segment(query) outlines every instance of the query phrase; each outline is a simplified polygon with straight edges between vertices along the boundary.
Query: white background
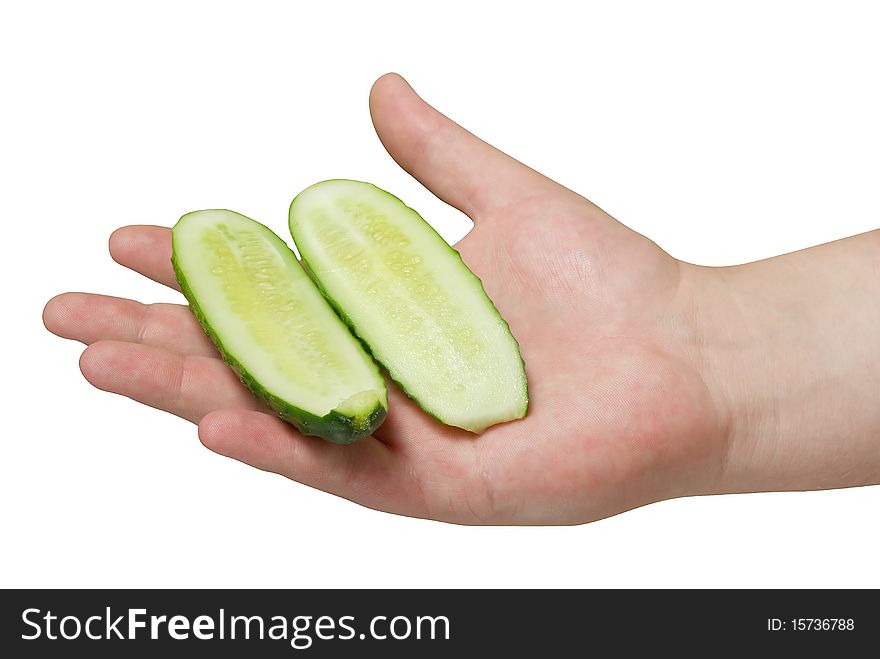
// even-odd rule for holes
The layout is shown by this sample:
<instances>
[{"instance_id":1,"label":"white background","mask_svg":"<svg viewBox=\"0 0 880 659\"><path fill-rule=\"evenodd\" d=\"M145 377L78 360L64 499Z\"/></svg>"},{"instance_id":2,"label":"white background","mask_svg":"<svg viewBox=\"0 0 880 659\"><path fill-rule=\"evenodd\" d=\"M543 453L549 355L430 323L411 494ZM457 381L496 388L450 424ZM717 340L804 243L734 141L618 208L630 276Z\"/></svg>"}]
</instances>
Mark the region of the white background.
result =
<instances>
[{"instance_id":1,"label":"white background","mask_svg":"<svg viewBox=\"0 0 880 659\"><path fill-rule=\"evenodd\" d=\"M0 11L0 194L3 228L3 424L0 468L0 586L460 587L777 586L880 586L878 560L880 489L694 498L661 503L593 524L567 528L468 528L377 513L210 453L187 422L89 387L76 368L81 346L49 335L39 320L44 301L61 290L96 291L148 301L180 301L180 296L112 263L106 239L115 226L134 223L172 224L185 211L205 207L235 208L286 235L286 211L293 194L311 183L336 176L370 180L406 199L454 242L469 229L469 221L431 196L390 161L371 128L366 99L372 80L389 69L401 72L428 101L485 139L581 193L679 258L705 264L732 264L766 257L880 227L880 38L880 22L868 3L721 3L373 2L259 3L6 3Z\"/></svg>"}]
</instances>

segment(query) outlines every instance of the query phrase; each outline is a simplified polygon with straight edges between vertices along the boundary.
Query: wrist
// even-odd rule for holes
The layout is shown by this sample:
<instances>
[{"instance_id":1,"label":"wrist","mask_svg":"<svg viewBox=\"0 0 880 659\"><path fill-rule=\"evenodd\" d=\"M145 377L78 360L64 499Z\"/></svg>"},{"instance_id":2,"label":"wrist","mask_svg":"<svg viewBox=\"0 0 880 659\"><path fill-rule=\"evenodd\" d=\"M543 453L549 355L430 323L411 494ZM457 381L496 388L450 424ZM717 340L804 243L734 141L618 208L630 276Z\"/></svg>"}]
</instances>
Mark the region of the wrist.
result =
<instances>
[{"instance_id":1,"label":"wrist","mask_svg":"<svg viewBox=\"0 0 880 659\"><path fill-rule=\"evenodd\" d=\"M687 286L693 298L694 335L690 350L725 424L725 448L714 491L720 492L831 488L880 482L880 374L875 366L880 358L880 295L877 290L876 264L880 262L880 233L874 233L747 265L723 268L686 267Z\"/></svg>"},{"instance_id":2,"label":"wrist","mask_svg":"<svg viewBox=\"0 0 880 659\"><path fill-rule=\"evenodd\" d=\"M773 362L779 358L770 345L770 334L756 317L749 300L744 298L740 282L742 274L738 267L712 268L691 266L694 326L690 352L701 374L720 418L723 435L719 440L723 447L712 492L719 493L767 489L756 482L763 458L758 455L767 443L766 437L780 434L780 411L778 407L780 383L776 381L777 366Z\"/></svg>"}]
</instances>

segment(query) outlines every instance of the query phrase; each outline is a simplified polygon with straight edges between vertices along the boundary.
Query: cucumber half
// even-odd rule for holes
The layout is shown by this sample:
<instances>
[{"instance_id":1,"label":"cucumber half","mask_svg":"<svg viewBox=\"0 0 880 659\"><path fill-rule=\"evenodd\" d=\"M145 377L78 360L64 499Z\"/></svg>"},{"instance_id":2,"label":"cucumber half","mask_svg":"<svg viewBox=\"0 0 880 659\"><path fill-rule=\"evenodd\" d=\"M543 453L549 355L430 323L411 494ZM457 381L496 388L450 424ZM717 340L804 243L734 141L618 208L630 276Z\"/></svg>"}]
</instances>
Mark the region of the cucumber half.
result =
<instances>
[{"instance_id":1,"label":"cucumber half","mask_svg":"<svg viewBox=\"0 0 880 659\"><path fill-rule=\"evenodd\" d=\"M387 391L379 369L326 302L286 244L268 228L249 218L228 210L202 210L184 215L173 228L173 266L182 290L197 318L228 364L236 371L244 384L284 419L293 424L304 434L318 436L345 445L370 434L381 423L387 412Z\"/></svg>"},{"instance_id":2,"label":"cucumber half","mask_svg":"<svg viewBox=\"0 0 880 659\"><path fill-rule=\"evenodd\" d=\"M457 253L414 211L396 197L371 184L347 180L330 180L310 186L293 200L289 214L289 227L304 263L328 300L391 376L424 410L444 423L478 433L496 423L522 418L528 411L528 394L524 366L516 340L482 287L481 281L467 268Z\"/></svg>"}]
</instances>

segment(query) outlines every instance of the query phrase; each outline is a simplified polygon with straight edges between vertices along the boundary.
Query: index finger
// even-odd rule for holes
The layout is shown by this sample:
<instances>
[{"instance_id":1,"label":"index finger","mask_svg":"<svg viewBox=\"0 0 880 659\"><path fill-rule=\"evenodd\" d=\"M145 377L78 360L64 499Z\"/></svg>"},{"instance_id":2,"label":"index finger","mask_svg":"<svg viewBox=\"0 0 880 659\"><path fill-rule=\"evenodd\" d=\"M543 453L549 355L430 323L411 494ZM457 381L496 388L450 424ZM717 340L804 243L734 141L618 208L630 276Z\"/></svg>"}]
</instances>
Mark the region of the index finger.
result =
<instances>
[{"instance_id":1,"label":"index finger","mask_svg":"<svg viewBox=\"0 0 880 659\"><path fill-rule=\"evenodd\" d=\"M149 278L176 290L180 289L171 264L172 245L170 228L150 225L132 225L119 228L109 238L109 248L111 256L116 262Z\"/></svg>"}]
</instances>

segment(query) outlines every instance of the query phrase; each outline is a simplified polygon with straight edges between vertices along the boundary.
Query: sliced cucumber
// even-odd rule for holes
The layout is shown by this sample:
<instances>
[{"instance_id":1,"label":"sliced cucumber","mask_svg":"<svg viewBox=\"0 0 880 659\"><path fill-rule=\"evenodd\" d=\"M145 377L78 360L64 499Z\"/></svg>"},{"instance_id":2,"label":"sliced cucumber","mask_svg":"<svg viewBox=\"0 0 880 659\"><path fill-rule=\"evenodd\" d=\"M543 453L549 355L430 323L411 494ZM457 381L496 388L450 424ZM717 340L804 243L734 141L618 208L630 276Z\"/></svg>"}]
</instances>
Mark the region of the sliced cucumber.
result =
<instances>
[{"instance_id":1,"label":"sliced cucumber","mask_svg":"<svg viewBox=\"0 0 880 659\"><path fill-rule=\"evenodd\" d=\"M485 293L479 279L463 264L459 255L418 214L394 196L370 184L347 180L330 180L309 187L292 201L289 216L290 231L306 266L326 297L395 381L430 414L442 422L476 432L496 423L521 418L527 413L528 395L524 366L518 346L507 325Z\"/></svg>"},{"instance_id":2,"label":"sliced cucumber","mask_svg":"<svg viewBox=\"0 0 880 659\"><path fill-rule=\"evenodd\" d=\"M203 327L230 366L237 371L243 383L282 417L305 433L345 445L370 434L383 420L387 411L387 390L378 368L326 302L286 244L268 228L249 218L228 210L202 210L184 215L173 228L173 266L182 290Z\"/></svg>"}]
</instances>

